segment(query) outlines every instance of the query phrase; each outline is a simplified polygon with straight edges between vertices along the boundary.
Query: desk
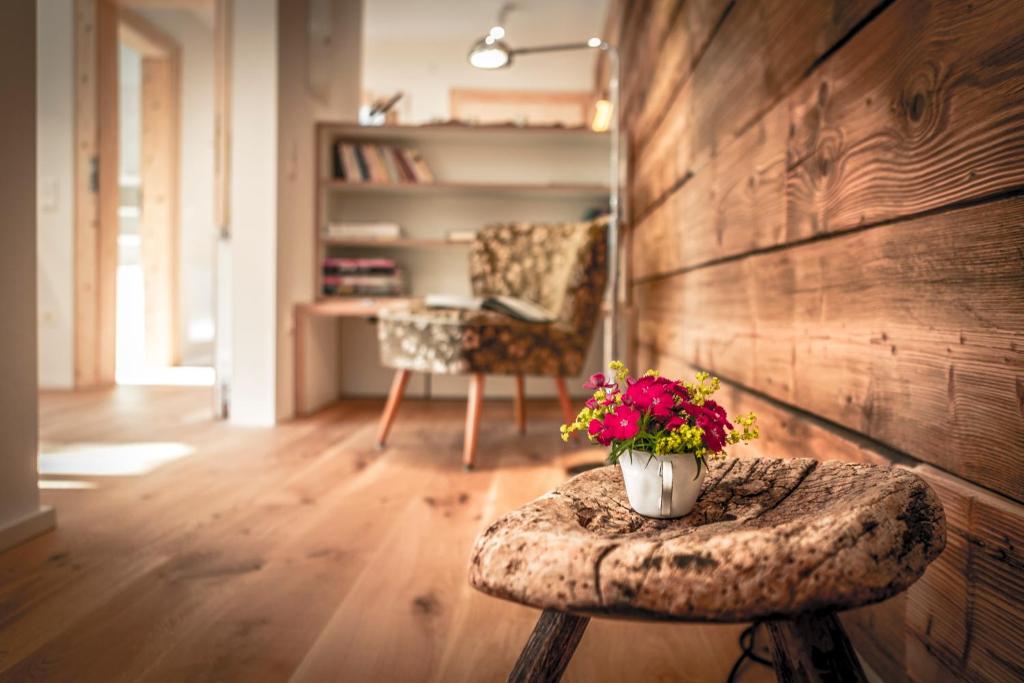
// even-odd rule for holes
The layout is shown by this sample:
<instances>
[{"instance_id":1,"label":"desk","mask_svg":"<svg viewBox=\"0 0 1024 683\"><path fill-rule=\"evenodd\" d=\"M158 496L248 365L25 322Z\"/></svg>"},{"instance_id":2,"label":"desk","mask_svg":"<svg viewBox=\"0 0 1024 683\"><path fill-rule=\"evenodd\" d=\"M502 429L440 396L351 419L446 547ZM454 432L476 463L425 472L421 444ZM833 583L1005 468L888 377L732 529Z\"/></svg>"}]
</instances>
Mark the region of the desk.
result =
<instances>
[{"instance_id":1,"label":"desk","mask_svg":"<svg viewBox=\"0 0 1024 683\"><path fill-rule=\"evenodd\" d=\"M294 338L293 342L294 382L294 411L296 416L306 415L305 394L305 376L306 366L305 349L311 318L373 318L386 308L403 307L416 303L420 299L413 297L347 297L345 298L327 299L310 303L300 303L295 305L293 312Z\"/></svg>"}]
</instances>

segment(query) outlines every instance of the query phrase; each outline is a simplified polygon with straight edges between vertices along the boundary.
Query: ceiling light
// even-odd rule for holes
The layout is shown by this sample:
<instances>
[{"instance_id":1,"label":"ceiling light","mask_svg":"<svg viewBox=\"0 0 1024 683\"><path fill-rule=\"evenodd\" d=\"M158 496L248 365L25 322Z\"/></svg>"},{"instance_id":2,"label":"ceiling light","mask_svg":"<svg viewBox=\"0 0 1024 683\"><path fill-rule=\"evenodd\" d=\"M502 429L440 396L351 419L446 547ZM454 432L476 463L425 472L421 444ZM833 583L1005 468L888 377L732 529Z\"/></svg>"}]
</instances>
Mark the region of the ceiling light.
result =
<instances>
[{"instance_id":1,"label":"ceiling light","mask_svg":"<svg viewBox=\"0 0 1024 683\"><path fill-rule=\"evenodd\" d=\"M476 42L471 49L468 56L470 64L476 68L487 69L498 69L509 65L511 61L511 55L508 46L500 40L490 35Z\"/></svg>"}]
</instances>

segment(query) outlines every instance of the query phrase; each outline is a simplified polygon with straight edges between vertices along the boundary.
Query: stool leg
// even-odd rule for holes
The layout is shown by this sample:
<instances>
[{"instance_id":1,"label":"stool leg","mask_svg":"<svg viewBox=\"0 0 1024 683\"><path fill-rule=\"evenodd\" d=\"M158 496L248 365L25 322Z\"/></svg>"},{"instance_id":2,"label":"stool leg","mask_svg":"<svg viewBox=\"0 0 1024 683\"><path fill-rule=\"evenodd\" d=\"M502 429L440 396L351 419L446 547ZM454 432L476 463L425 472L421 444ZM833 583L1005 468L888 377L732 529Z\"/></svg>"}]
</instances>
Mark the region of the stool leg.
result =
<instances>
[{"instance_id":1,"label":"stool leg","mask_svg":"<svg viewBox=\"0 0 1024 683\"><path fill-rule=\"evenodd\" d=\"M381 417L377 437L377 442L378 448L384 448L386 440L404 393L405 388L409 378L410 370L398 369L394 377L384 411Z\"/></svg>"},{"instance_id":2,"label":"stool leg","mask_svg":"<svg viewBox=\"0 0 1024 683\"><path fill-rule=\"evenodd\" d=\"M792 619L773 620L766 622L773 641L773 660L778 680L782 683L817 683L827 681L837 681L862 683L867 680L855 653L835 612L801 614Z\"/></svg>"},{"instance_id":3,"label":"stool leg","mask_svg":"<svg viewBox=\"0 0 1024 683\"><path fill-rule=\"evenodd\" d=\"M467 412L463 459L464 468L468 470L474 468L481 411L483 400L485 375L481 373L474 373L470 378L469 391L467 405Z\"/></svg>"},{"instance_id":4,"label":"stool leg","mask_svg":"<svg viewBox=\"0 0 1024 683\"><path fill-rule=\"evenodd\" d=\"M525 381L523 375L517 375L515 378L515 388L514 409L517 426L520 434L526 434L525 396L525 390L524 385Z\"/></svg>"},{"instance_id":5,"label":"stool leg","mask_svg":"<svg viewBox=\"0 0 1024 683\"><path fill-rule=\"evenodd\" d=\"M552 610L546 608L539 619L507 680L511 683L557 683L561 678L573 655L585 631L590 619Z\"/></svg>"}]
</instances>

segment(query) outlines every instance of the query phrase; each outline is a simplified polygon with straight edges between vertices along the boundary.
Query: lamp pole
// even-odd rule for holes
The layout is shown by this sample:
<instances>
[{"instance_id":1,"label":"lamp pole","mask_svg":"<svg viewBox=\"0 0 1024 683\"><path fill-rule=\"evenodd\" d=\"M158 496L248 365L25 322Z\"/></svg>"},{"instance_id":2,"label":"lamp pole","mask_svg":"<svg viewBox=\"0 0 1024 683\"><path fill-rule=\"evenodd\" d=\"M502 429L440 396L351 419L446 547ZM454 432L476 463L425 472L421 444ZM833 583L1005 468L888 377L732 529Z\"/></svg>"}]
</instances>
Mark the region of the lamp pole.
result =
<instances>
[{"instance_id":1,"label":"lamp pole","mask_svg":"<svg viewBox=\"0 0 1024 683\"><path fill-rule=\"evenodd\" d=\"M476 43L470 53L470 62L479 68L503 68L511 65L512 56L586 49L599 49L608 55L610 64L609 87L609 97L612 113L609 129L610 137L609 172L609 217L607 241L608 249L608 280L605 304L603 351L606 373L610 372L608 364L619 357L618 319L619 315L620 265L619 244L622 209L620 199L621 173L620 96L619 88L620 66L619 52L615 46L602 39L592 38L585 42L547 45L512 49L499 40L505 35L503 29L499 34L491 34ZM479 64L473 61L474 53L488 52L497 58L493 63Z\"/></svg>"}]
</instances>

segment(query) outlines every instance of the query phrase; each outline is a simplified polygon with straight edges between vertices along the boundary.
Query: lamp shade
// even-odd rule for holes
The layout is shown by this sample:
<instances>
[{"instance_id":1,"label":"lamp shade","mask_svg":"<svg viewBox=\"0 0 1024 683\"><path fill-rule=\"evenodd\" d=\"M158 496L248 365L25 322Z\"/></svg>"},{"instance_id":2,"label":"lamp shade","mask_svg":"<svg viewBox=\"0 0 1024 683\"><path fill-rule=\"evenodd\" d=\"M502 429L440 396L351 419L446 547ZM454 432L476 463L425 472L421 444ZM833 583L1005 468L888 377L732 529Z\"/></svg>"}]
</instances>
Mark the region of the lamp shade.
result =
<instances>
[{"instance_id":1,"label":"lamp shade","mask_svg":"<svg viewBox=\"0 0 1024 683\"><path fill-rule=\"evenodd\" d=\"M511 51L505 43L490 35L477 41L472 47L468 56L469 61L472 66L482 69L498 69L508 66L511 62Z\"/></svg>"}]
</instances>

